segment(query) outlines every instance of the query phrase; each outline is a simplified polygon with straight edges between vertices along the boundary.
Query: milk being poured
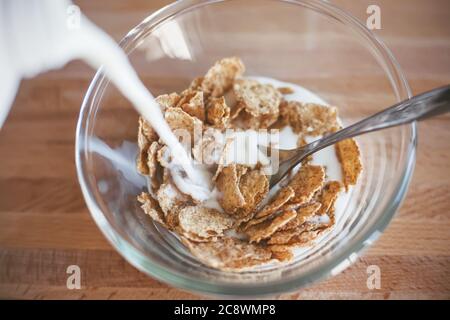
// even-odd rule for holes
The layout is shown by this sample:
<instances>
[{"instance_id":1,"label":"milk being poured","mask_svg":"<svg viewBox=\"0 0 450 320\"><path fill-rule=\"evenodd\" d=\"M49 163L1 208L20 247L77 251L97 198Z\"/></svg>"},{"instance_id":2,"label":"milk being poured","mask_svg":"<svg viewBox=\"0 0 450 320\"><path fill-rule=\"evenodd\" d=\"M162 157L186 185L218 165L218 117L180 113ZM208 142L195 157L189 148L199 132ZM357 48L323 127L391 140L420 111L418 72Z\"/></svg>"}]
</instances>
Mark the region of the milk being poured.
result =
<instances>
[{"instance_id":1,"label":"milk being poured","mask_svg":"<svg viewBox=\"0 0 450 320\"><path fill-rule=\"evenodd\" d=\"M98 28L79 12L79 8L69 1L35 0L0 1L0 66L2 73L0 80L0 128L5 120L19 86L21 78L32 77L41 72L51 69L61 67L70 60L77 59L82 59L95 68L102 66L102 70L105 74L158 134L161 139L169 148L174 159L172 174L178 176L174 178L181 183L181 174L184 183L193 186L187 190L195 198L201 201L210 198L210 175L200 168L194 168L189 157L168 125L165 120L159 106L152 95L143 84L130 64L125 53L121 49L109 36Z\"/></svg>"}]
</instances>

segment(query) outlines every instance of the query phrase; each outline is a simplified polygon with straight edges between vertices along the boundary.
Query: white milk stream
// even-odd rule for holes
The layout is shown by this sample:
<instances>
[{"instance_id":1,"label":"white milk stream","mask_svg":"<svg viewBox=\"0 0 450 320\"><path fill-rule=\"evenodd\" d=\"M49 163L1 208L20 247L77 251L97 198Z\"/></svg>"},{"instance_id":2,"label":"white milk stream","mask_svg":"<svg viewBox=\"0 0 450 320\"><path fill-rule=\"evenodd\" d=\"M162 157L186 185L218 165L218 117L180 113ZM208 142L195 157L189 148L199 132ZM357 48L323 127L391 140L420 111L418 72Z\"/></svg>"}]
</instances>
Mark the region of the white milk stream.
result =
<instances>
[{"instance_id":1,"label":"white milk stream","mask_svg":"<svg viewBox=\"0 0 450 320\"><path fill-rule=\"evenodd\" d=\"M101 66L104 73L115 85L124 96L128 98L137 110L151 125L165 144L170 148L174 161L173 165L174 169L183 168L183 182L189 182L189 190L196 199L205 200L210 196L209 184L211 179L207 173L197 168L193 168L191 161L164 119L159 106L152 95L143 84L130 64L126 55L115 41L81 14L80 9L67 0L17 0L13 1L0 1L0 67L1 73L0 80L0 129L7 115L22 78L32 77L43 71L60 67L69 61L75 59L82 59L95 68Z\"/></svg>"}]
</instances>

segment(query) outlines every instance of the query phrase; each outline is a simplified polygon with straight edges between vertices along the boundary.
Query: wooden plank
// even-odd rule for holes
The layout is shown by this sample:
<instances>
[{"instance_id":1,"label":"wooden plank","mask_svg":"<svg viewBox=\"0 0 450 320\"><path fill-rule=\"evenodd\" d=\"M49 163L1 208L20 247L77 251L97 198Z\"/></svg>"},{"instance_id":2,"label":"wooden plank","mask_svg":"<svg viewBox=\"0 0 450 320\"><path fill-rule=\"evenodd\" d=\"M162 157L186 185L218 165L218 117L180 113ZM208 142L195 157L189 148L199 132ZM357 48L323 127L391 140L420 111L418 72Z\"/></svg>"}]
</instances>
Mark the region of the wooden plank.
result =
<instances>
[{"instance_id":1,"label":"wooden plank","mask_svg":"<svg viewBox=\"0 0 450 320\"><path fill-rule=\"evenodd\" d=\"M132 267L115 252L100 250L58 250L32 249L22 250L0 249L0 263L7 267L0 270L0 295L5 296L35 298L68 298L87 299L102 298L168 298L173 299L194 297L194 295L176 290L146 276ZM405 255L394 255L387 257L383 256L365 257L361 258L352 266L336 277L323 281L296 294L284 294L277 297L298 299L317 298L344 298L348 299L361 297L378 299L415 297L420 298L450 298L450 271L447 267L450 262L449 256L421 257ZM66 286L67 276L66 270L69 265L78 265L81 270L81 290L68 290ZM381 273L381 290L371 290L367 288L367 268L371 265L379 265Z\"/></svg>"}]
</instances>

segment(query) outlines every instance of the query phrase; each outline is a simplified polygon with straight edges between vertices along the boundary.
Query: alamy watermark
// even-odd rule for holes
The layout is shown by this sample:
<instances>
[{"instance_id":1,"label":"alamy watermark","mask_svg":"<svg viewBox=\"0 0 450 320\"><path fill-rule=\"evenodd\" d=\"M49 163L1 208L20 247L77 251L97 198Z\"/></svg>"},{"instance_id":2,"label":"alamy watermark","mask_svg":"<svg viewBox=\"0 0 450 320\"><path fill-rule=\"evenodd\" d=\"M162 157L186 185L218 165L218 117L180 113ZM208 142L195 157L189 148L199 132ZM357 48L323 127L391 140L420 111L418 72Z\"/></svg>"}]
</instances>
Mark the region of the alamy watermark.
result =
<instances>
[{"instance_id":1,"label":"alamy watermark","mask_svg":"<svg viewBox=\"0 0 450 320\"><path fill-rule=\"evenodd\" d=\"M69 274L66 281L66 285L69 290L80 289L81 289L81 268L77 265L69 265L66 270L66 273Z\"/></svg>"},{"instance_id":2,"label":"alamy watermark","mask_svg":"<svg viewBox=\"0 0 450 320\"><path fill-rule=\"evenodd\" d=\"M80 8L76 5L69 5L66 10L67 17L66 20L66 26L68 30L75 30L80 29L81 25L81 12Z\"/></svg>"},{"instance_id":3,"label":"alamy watermark","mask_svg":"<svg viewBox=\"0 0 450 320\"><path fill-rule=\"evenodd\" d=\"M366 283L367 287L369 290L373 290L377 289L377 290L381 289L381 270L379 266L377 265L369 265L366 270L368 277Z\"/></svg>"},{"instance_id":4,"label":"alamy watermark","mask_svg":"<svg viewBox=\"0 0 450 320\"><path fill-rule=\"evenodd\" d=\"M366 21L366 25L369 30L380 30L381 28L381 8L377 5L369 5L367 8L366 13L369 15Z\"/></svg>"}]
</instances>

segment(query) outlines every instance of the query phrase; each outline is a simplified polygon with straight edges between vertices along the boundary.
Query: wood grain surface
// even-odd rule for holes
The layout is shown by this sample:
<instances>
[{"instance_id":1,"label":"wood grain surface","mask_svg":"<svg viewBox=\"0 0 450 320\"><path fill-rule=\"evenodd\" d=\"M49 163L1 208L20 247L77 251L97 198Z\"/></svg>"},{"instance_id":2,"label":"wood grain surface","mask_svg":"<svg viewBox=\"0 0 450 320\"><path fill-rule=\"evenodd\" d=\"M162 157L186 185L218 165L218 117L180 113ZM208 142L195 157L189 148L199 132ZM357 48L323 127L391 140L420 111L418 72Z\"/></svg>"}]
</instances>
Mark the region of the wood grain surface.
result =
<instances>
[{"instance_id":1,"label":"wood grain surface","mask_svg":"<svg viewBox=\"0 0 450 320\"><path fill-rule=\"evenodd\" d=\"M11 113L0 134L0 298L51 299L196 299L202 297L173 288L148 277L130 265L107 242L90 217L77 182L74 160L74 142L76 121L80 105L94 71L80 62L72 62L63 69L47 73L22 83ZM406 199L402 207L384 234L356 263L337 276L306 288L294 294L279 295L279 299L410 299L450 298L450 116L443 116L419 124L419 143L415 173ZM367 18L366 9L369 4L378 4L382 10L382 30L375 31L393 52L405 72L415 94L450 82L450 2L446 0L356 1L330 1L341 6L363 21ZM168 3L167 1L94 1L82 0L77 2L88 17L118 40L132 27L151 12ZM82 289L69 291L66 286L66 267L75 264L82 268ZM381 290L369 290L366 285L367 276L366 267L373 264L378 265L382 271Z\"/></svg>"}]
</instances>

